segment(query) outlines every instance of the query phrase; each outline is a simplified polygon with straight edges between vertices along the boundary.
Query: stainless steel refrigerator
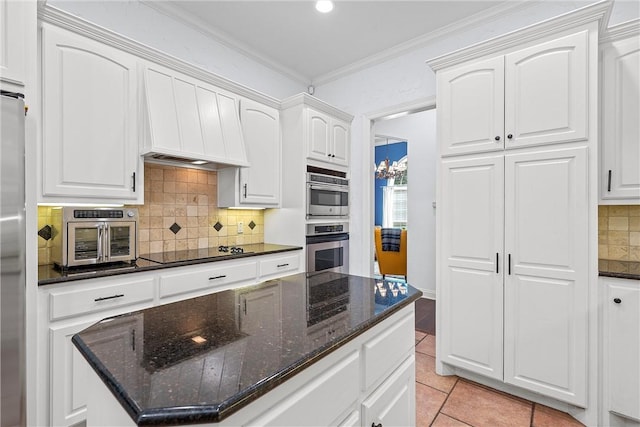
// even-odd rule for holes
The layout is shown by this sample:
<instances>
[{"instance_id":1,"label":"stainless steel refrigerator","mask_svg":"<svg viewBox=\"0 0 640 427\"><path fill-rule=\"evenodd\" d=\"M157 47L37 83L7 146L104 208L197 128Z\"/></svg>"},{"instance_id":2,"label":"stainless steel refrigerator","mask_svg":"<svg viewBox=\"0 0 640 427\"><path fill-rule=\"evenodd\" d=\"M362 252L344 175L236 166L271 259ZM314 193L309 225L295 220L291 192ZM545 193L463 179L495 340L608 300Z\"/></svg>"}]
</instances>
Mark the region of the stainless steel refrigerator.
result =
<instances>
[{"instance_id":1,"label":"stainless steel refrigerator","mask_svg":"<svg viewBox=\"0 0 640 427\"><path fill-rule=\"evenodd\" d=\"M4 427L25 425L25 244L25 187L24 183L25 129L25 117L24 102L21 94L2 91L0 97L0 292L0 391L1 395L0 418L0 426Z\"/></svg>"}]
</instances>

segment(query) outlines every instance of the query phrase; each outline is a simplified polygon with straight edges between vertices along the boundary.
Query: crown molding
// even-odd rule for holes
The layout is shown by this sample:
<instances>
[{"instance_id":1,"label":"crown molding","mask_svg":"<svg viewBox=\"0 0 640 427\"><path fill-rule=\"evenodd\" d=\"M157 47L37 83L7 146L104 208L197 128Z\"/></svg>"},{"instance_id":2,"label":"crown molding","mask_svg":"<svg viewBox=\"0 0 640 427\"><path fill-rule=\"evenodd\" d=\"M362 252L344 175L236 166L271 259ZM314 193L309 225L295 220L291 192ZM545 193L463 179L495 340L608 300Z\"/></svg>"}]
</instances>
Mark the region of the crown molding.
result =
<instances>
[{"instance_id":1,"label":"crown molding","mask_svg":"<svg viewBox=\"0 0 640 427\"><path fill-rule=\"evenodd\" d=\"M281 103L281 108L284 110L292 107L301 106L308 106L324 112L344 121L351 123L354 117L354 116L339 109L315 97L303 92L285 99Z\"/></svg>"},{"instance_id":2,"label":"crown molding","mask_svg":"<svg viewBox=\"0 0 640 427\"><path fill-rule=\"evenodd\" d=\"M196 66L156 49L138 42L49 5L45 5L38 12L38 17L40 21L60 27L102 43L132 54L142 59L159 64L233 93L256 101L275 108L280 108L279 100Z\"/></svg>"},{"instance_id":3,"label":"crown molding","mask_svg":"<svg viewBox=\"0 0 640 427\"><path fill-rule=\"evenodd\" d=\"M149 0L141 0L141 3L148 7L153 9L198 31L206 36L243 55L257 62L306 86L310 84L311 78L272 60L253 49L248 45L244 44L223 32L212 28L204 21L198 17L184 11L175 5L168 2Z\"/></svg>"},{"instance_id":4,"label":"crown molding","mask_svg":"<svg viewBox=\"0 0 640 427\"><path fill-rule=\"evenodd\" d=\"M622 23L608 28L605 32L601 33L599 40L601 44L615 41L635 36L640 36L640 18Z\"/></svg>"},{"instance_id":5,"label":"crown molding","mask_svg":"<svg viewBox=\"0 0 640 427\"><path fill-rule=\"evenodd\" d=\"M471 16L463 20L457 21L430 33L420 36L397 45L338 69L322 75L313 79L312 84L316 86L322 85L362 70L369 67L377 65L398 57L414 50L424 47L437 40L473 26L483 23L493 18L514 10L524 9L532 6L531 0L511 0L503 3Z\"/></svg>"},{"instance_id":6,"label":"crown molding","mask_svg":"<svg viewBox=\"0 0 640 427\"><path fill-rule=\"evenodd\" d=\"M506 34L426 61L427 65L435 71L452 66L457 64L489 55L500 53L527 43L533 42L548 36L598 21L601 29L607 23L611 8L614 0L605 0L600 2L587 6Z\"/></svg>"}]
</instances>

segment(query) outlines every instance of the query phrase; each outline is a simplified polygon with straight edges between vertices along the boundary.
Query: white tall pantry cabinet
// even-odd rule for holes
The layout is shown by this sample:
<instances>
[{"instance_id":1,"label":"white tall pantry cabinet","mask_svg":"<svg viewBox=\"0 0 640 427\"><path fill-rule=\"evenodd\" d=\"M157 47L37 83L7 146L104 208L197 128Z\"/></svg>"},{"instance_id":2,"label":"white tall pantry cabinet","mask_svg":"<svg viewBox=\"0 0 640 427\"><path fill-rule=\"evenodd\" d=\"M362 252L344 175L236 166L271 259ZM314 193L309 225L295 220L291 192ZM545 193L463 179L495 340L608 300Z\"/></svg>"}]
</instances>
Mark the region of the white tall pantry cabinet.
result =
<instances>
[{"instance_id":1,"label":"white tall pantry cabinet","mask_svg":"<svg viewBox=\"0 0 640 427\"><path fill-rule=\"evenodd\" d=\"M595 321L588 314L596 304L597 226L597 188L594 168L597 159L598 23L607 7L597 5L428 61L437 74L438 136L440 151L437 230L437 370L443 374L456 374L566 411L587 424L597 420L597 390L589 383L588 372L598 365L586 356L594 350Z\"/></svg>"}]
</instances>

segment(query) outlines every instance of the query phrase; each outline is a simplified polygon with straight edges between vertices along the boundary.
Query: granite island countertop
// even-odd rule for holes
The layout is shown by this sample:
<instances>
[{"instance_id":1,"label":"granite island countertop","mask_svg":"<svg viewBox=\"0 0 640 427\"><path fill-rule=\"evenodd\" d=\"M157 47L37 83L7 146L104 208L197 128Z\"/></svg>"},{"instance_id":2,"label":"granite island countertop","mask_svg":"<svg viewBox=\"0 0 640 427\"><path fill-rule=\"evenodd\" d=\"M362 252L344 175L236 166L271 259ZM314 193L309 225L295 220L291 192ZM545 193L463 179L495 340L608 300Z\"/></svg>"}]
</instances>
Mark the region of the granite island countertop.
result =
<instances>
[{"instance_id":1,"label":"granite island countertop","mask_svg":"<svg viewBox=\"0 0 640 427\"><path fill-rule=\"evenodd\" d=\"M118 401L138 425L160 425L217 422L247 405L296 374L418 299L423 293L404 283L379 280L337 273L323 273L309 277L302 273L247 287L225 291L105 319L74 336L72 341Z\"/></svg>"},{"instance_id":2,"label":"granite island countertop","mask_svg":"<svg viewBox=\"0 0 640 427\"><path fill-rule=\"evenodd\" d=\"M600 259L598 264L600 276L630 279L635 280L640 280L640 262L636 261L621 261Z\"/></svg>"},{"instance_id":3,"label":"granite island countertop","mask_svg":"<svg viewBox=\"0 0 640 427\"><path fill-rule=\"evenodd\" d=\"M222 252L215 248L163 252L161 253L143 254L132 264L122 263L115 265L94 265L60 271L52 265L43 265L38 267L38 286L92 278L105 277L175 267L236 259L291 251L302 250L302 247L264 243L241 245L245 253L238 253Z\"/></svg>"}]
</instances>

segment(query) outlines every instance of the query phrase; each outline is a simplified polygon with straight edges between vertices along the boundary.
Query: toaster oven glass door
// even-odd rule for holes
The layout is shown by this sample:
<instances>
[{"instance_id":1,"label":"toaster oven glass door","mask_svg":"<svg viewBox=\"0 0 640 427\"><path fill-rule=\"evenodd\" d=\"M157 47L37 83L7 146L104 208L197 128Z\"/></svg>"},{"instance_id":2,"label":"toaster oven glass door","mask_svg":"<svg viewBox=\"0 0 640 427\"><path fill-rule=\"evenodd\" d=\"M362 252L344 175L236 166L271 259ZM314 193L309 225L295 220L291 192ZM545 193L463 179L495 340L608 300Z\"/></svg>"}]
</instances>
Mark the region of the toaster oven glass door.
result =
<instances>
[{"instance_id":1,"label":"toaster oven glass door","mask_svg":"<svg viewBox=\"0 0 640 427\"><path fill-rule=\"evenodd\" d=\"M84 222L80 223L68 223L67 262L69 266L73 266L94 264L101 262L103 253L102 232L103 222Z\"/></svg>"},{"instance_id":2,"label":"toaster oven glass door","mask_svg":"<svg viewBox=\"0 0 640 427\"><path fill-rule=\"evenodd\" d=\"M108 225L108 250L106 254L108 262L119 261L125 261L134 260L136 257L136 231L135 222L110 222Z\"/></svg>"}]
</instances>

